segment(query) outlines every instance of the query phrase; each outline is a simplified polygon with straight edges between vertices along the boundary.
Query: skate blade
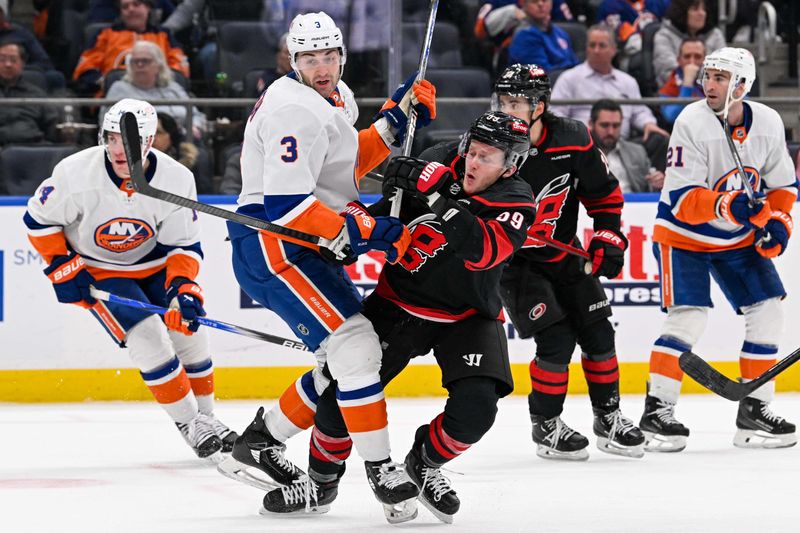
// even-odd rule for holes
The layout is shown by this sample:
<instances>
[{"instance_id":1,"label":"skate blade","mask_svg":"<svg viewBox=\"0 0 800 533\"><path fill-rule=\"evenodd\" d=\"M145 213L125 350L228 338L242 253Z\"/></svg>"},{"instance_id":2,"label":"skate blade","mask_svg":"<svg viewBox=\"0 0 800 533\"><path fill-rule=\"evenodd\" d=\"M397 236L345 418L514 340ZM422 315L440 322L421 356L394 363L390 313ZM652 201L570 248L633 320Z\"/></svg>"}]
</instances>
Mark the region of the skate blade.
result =
<instances>
[{"instance_id":1,"label":"skate blade","mask_svg":"<svg viewBox=\"0 0 800 533\"><path fill-rule=\"evenodd\" d=\"M646 431L643 431L645 438L644 450L647 452L668 453L681 452L686 446L687 436L668 436Z\"/></svg>"},{"instance_id":2,"label":"skate blade","mask_svg":"<svg viewBox=\"0 0 800 533\"><path fill-rule=\"evenodd\" d=\"M750 430L738 429L733 441L734 445L741 448L760 449L772 449L792 447L797 443L797 438L795 433L781 434L774 434L761 430Z\"/></svg>"},{"instance_id":3,"label":"skate blade","mask_svg":"<svg viewBox=\"0 0 800 533\"><path fill-rule=\"evenodd\" d=\"M421 496L417 498L421 504L425 507L439 520L444 523L448 524L452 524L454 519L453 515L446 514L438 509L431 503L426 499Z\"/></svg>"},{"instance_id":4,"label":"skate blade","mask_svg":"<svg viewBox=\"0 0 800 533\"><path fill-rule=\"evenodd\" d=\"M250 470L261 473L258 469L240 462L230 455L217 465L217 471L226 477L245 484L268 492L282 486L270 478L265 479L266 474L262 477L254 475ZM271 512L264 510L271 515L277 514Z\"/></svg>"},{"instance_id":5,"label":"skate blade","mask_svg":"<svg viewBox=\"0 0 800 533\"><path fill-rule=\"evenodd\" d=\"M625 446L610 440L604 437L597 437L597 448L601 451L609 454L634 458L641 458L645 456L644 448L644 444L633 446Z\"/></svg>"},{"instance_id":6,"label":"skate blade","mask_svg":"<svg viewBox=\"0 0 800 533\"><path fill-rule=\"evenodd\" d=\"M225 456L223 455L221 450L218 450L209 455L200 459L209 464L219 464L225 460Z\"/></svg>"},{"instance_id":7,"label":"skate blade","mask_svg":"<svg viewBox=\"0 0 800 533\"><path fill-rule=\"evenodd\" d=\"M537 450L536 455L544 459L553 460L578 461L585 461L589 459L589 454L586 448L570 452L559 451L537 443Z\"/></svg>"},{"instance_id":8,"label":"skate blade","mask_svg":"<svg viewBox=\"0 0 800 533\"><path fill-rule=\"evenodd\" d=\"M386 519L391 524L397 524L406 522L415 519L418 515L418 509L416 503L416 498L412 498L395 504L382 503Z\"/></svg>"},{"instance_id":9,"label":"skate blade","mask_svg":"<svg viewBox=\"0 0 800 533\"><path fill-rule=\"evenodd\" d=\"M280 513L269 511L262 505L259 510L259 515L280 518L302 518L327 513L330 509L331 505L329 503L325 505L311 505L308 510L304 509L292 512Z\"/></svg>"}]
</instances>

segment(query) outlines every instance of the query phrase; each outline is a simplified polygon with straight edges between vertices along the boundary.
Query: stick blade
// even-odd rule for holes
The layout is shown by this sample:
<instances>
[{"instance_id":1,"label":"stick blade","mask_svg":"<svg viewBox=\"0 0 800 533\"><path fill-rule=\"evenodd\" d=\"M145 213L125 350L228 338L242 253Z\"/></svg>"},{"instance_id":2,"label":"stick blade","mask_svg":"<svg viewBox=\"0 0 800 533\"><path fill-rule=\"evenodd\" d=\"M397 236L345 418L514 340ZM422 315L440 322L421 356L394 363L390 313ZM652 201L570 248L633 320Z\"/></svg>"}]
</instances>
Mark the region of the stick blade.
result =
<instances>
[{"instance_id":1,"label":"stick blade","mask_svg":"<svg viewBox=\"0 0 800 533\"><path fill-rule=\"evenodd\" d=\"M745 386L730 379L714 368L699 356L690 351L682 354L679 359L679 364L682 370L701 385L718 395L732 401L739 401L745 397L749 392Z\"/></svg>"}]
</instances>

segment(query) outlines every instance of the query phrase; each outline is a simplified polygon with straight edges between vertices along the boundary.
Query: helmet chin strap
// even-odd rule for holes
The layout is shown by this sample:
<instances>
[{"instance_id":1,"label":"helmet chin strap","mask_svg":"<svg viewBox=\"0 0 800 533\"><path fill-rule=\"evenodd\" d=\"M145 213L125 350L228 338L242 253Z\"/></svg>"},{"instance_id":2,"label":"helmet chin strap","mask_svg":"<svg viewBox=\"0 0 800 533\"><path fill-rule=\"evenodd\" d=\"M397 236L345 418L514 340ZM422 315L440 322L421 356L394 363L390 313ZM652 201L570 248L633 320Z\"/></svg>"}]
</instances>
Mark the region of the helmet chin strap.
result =
<instances>
[{"instance_id":1,"label":"helmet chin strap","mask_svg":"<svg viewBox=\"0 0 800 533\"><path fill-rule=\"evenodd\" d=\"M742 101L746 95L743 91L742 95L738 98L734 97L733 94L742 83L741 78L737 76L736 79L732 78L727 90L723 109L714 113L721 117L723 121L727 123L730 106L736 102Z\"/></svg>"}]
</instances>

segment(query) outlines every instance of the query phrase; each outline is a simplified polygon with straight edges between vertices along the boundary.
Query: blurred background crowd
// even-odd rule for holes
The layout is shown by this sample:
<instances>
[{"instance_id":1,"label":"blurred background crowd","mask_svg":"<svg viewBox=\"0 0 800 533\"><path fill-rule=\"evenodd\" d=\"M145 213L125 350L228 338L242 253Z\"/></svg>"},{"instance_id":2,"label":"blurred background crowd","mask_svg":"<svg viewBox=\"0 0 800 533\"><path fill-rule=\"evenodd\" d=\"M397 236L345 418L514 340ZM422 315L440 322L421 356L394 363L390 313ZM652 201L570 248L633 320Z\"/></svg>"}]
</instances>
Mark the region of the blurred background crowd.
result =
<instances>
[{"instance_id":1,"label":"blurred background crowd","mask_svg":"<svg viewBox=\"0 0 800 533\"><path fill-rule=\"evenodd\" d=\"M30 195L60 159L96 142L97 126L109 102L130 97L153 101L160 115L155 146L194 170L199 194L238 194L240 181L239 154L245 119L256 98L272 81L291 70L284 36L294 15L324 9L344 31L348 54L344 77L359 99L361 111L358 126L365 127L393 86L416 70L431 2L427 0L0 0L0 195ZM625 192L655 192L661 188L669 131L683 104L657 100L672 97L703 97L698 75L705 55L728 44L751 49L759 61L758 80L750 96L778 96L787 100L776 106L787 126L787 148L798 165L800 91L797 79L797 32L799 1L785 0L440 0L427 76L437 87L439 117L415 138L414 153L460 134L475 117L489 107L493 79L507 64L533 62L547 69L553 84L553 112L584 121L604 150ZM647 105L624 102L653 96Z\"/></svg>"}]
</instances>

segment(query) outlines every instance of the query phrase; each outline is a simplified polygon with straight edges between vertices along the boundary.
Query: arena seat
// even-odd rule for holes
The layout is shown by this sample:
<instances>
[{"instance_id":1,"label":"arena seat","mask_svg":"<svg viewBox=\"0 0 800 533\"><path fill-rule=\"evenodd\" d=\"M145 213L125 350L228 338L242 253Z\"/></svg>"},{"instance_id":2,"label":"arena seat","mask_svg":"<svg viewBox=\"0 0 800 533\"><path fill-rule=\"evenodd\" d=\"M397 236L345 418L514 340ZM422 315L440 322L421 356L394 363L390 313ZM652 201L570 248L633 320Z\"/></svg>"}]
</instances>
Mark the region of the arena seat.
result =
<instances>
[{"instance_id":1,"label":"arena seat","mask_svg":"<svg viewBox=\"0 0 800 533\"><path fill-rule=\"evenodd\" d=\"M436 88L438 97L487 97L491 95L492 81L489 74L485 69L470 67L462 67L464 68L450 69L432 68L427 70L426 77Z\"/></svg>"},{"instance_id":2,"label":"arena seat","mask_svg":"<svg viewBox=\"0 0 800 533\"><path fill-rule=\"evenodd\" d=\"M73 145L12 145L4 148L0 153L0 175L4 180L7 194L21 196L32 196L41 182L50 176L55 165L64 158L79 151L80 147Z\"/></svg>"},{"instance_id":3,"label":"arena seat","mask_svg":"<svg viewBox=\"0 0 800 533\"><path fill-rule=\"evenodd\" d=\"M414 141L412 149L412 156L417 156L422 153L426 149L442 142L458 140L467 128L462 129L432 130L421 130L417 135Z\"/></svg>"},{"instance_id":4,"label":"arena seat","mask_svg":"<svg viewBox=\"0 0 800 533\"><path fill-rule=\"evenodd\" d=\"M579 22L555 22L554 24L565 31L569 36L572 43L572 48L573 50L581 61L585 60L586 53L587 33L587 29L585 25Z\"/></svg>"},{"instance_id":5,"label":"arena seat","mask_svg":"<svg viewBox=\"0 0 800 533\"><path fill-rule=\"evenodd\" d=\"M224 23L219 26L218 39L218 71L227 74L229 86L229 92L236 95L242 94L246 75L252 70L259 69L274 68L276 64L275 51L277 47L278 38L266 23L258 22L233 21Z\"/></svg>"},{"instance_id":6,"label":"arena seat","mask_svg":"<svg viewBox=\"0 0 800 533\"><path fill-rule=\"evenodd\" d=\"M462 67L461 44L458 29L454 24L447 22L437 22L434 29L428 65L429 68L439 68ZM402 54L402 64L403 72L413 72L419 67L420 47L424 41L427 24L423 22L407 22L402 24L402 37L403 41Z\"/></svg>"}]
</instances>

